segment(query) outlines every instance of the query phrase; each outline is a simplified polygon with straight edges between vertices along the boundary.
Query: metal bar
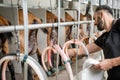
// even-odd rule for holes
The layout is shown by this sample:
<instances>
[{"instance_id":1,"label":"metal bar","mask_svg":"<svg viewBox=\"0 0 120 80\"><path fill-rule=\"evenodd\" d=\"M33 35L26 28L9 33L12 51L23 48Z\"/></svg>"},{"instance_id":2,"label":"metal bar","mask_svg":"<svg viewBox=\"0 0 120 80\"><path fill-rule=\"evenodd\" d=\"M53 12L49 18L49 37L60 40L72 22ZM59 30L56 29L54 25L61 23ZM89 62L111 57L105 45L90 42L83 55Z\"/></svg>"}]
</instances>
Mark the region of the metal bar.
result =
<instances>
[{"instance_id":1,"label":"metal bar","mask_svg":"<svg viewBox=\"0 0 120 80\"><path fill-rule=\"evenodd\" d=\"M54 27L57 27L58 26L58 23L44 23L44 24L32 24L32 25L28 25L28 29L38 29L39 28L53 27L52 25L54 25ZM3 32L11 32L14 31L14 26L0 26L0 33L3 33ZM60 24L61 27L65 27L66 25L73 25L73 24L78 24L78 22L62 22ZM24 30L24 26L23 25L16 25L16 30ZM89 20L89 21L80 21L79 24L86 24L86 23L91 23L92 21ZM94 22L94 21L93 21Z\"/></svg>"},{"instance_id":2,"label":"metal bar","mask_svg":"<svg viewBox=\"0 0 120 80\"><path fill-rule=\"evenodd\" d=\"M119 19L120 17L120 8L119 10Z\"/></svg>"},{"instance_id":3,"label":"metal bar","mask_svg":"<svg viewBox=\"0 0 120 80\"><path fill-rule=\"evenodd\" d=\"M114 18L114 9L112 7L113 16Z\"/></svg>"},{"instance_id":4,"label":"metal bar","mask_svg":"<svg viewBox=\"0 0 120 80\"><path fill-rule=\"evenodd\" d=\"M24 26L24 41L25 45L24 46L25 49L24 54L27 55L28 55L28 15L27 4L27 0L22 0L23 4L23 12L24 24L25 28ZM24 80L29 80L27 79L28 77L28 73L27 75L28 71L28 66L25 62L24 64Z\"/></svg>"},{"instance_id":5,"label":"metal bar","mask_svg":"<svg viewBox=\"0 0 120 80\"><path fill-rule=\"evenodd\" d=\"M79 31L80 21L80 16L81 18L80 13L80 8L81 4L80 6L81 2L80 1L82 0L78 0L79 5L78 6L78 20L77 33L77 39L79 39L80 29ZM78 47L80 46L76 45L77 52L76 57L76 79L79 80L78 73L78 50L79 48ZM76 36L76 35L75 34L75 36Z\"/></svg>"},{"instance_id":6,"label":"metal bar","mask_svg":"<svg viewBox=\"0 0 120 80\"><path fill-rule=\"evenodd\" d=\"M60 0L58 0L58 44L59 46L60 36L60 10L61 12L60 7L61 3ZM59 53L57 53L57 62L56 66L57 70L56 75L56 80L58 80L58 75L59 71L58 67L59 61Z\"/></svg>"},{"instance_id":7,"label":"metal bar","mask_svg":"<svg viewBox=\"0 0 120 80\"><path fill-rule=\"evenodd\" d=\"M77 37L79 40L79 36L80 30L79 31L80 22L80 16L81 18L80 13L81 13L80 10L80 5L81 7L80 3L81 5L81 0L77 1L79 2L78 9L78 22L77 31L78 29L77 33Z\"/></svg>"},{"instance_id":8,"label":"metal bar","mask_svg":"<svg viewBox=\"0 0 120 80\"><path fill-rule=\"evenodd\" d=\"M91 12L91 18L92 18L92 21L90 25L90 37L94 33L94 23L93 22L94 20L93 20L93 14L94 14L94 11L93 11L93 5L91 4L91 6L90 6L91 8L90 8L90 12ZM92 0L91 0L92 1ZM92 3L92 2L91 3Z\"/></svg>"},{"instance_id":9,"label":"metal bar","mask_svg":"<svg viewBox=\"0 0 120 80\"><path fill-rule=\"evenodd\" d=\"M99 5L101 5L101 0L99 0Z\"/></svg>"},{"instance_id":10,"label":"metal bar","mask_svg":"<svg viewBox=\"0 0 120 80\"><path fill-rule=\"evenodd\" d=\"M117 16L118 10L117 8L116 11L116 19L118 19L118 14Z\"/></svg>"},{"instance_id":11,"label":"metal bar","mask_svg":"<svg viewBox=\"0 0 120 80\"><path fill-rule=\"evenodd\" d=\"M60 17L61 13L60 10L61 12L60 7L61 3L60 0L58 0L58 43L59 45L60 35Z\"/></svg>"}]
</instances>

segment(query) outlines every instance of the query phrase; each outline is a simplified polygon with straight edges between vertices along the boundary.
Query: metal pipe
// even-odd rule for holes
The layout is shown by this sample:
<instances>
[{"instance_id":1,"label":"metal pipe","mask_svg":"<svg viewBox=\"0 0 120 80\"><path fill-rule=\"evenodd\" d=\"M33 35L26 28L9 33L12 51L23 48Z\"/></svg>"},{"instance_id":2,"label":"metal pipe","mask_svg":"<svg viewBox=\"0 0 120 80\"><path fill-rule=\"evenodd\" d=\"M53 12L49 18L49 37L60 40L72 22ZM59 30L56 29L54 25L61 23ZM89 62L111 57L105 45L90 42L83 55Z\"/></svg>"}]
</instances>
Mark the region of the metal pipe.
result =
<instances>
[{"instance_id":1,"label":"metal pipe","mask_svg":"<svg viewBox=\"0 0 120 80\"><path fill-rule=\"evenodd\" d=\"M119 10L119 19L120 17L120 8Z\"/></svg>"},{"instance_id":2,"label":"metal pipe","mask_svg":"<svg viewBox=\"0 0 120 80\"><path fill-rule=\"evenodd\" d=\"M79 40L79 36L80 30L79 31L80 22L80 16L81 18L80 13L81 13L80 10L80 6L81 2L80 1L82 0L79 0L78 3L79 4L78 7L78 24L77 31L78 29L77 33L77 37Z\"/></svg>"},{"instance_id":3,"label":"metal pipe","mask_svg":"<svg viewBox=\"0 0 120 80\"><path fill-rule=\"evenodd\" d=\"M59 46L60 34L60 10L61 12L60 7L61 3L60 0L58 0L58 44ZM57 70L56 75L56 80L58 80L58 75L59 71L58 67L59 61L59 53L57 53L57 62L56 66Z\"/></svg>"},{"instance_id":4,"label":"metal pipe","mask_svg":"<svg viewBox=\"0 0 120 80\"><path fill-rule=\"evenodd\" d=\"M101 5L101 0L99 0L99 5Z\"/></svg>"},{"instance_id":5,"label":"metal pipe","mask_svg":"<svg viewBox=\"0 0 120 80\"><path fill-rule=\"evenodd\" d=\"M65 0L68 1L73 1L71 0Z\"/></svg>"},{"instance_id":6,"label":"metal pipe","mask_svg":"<svg viewBox=\"0 0 120 80\"><path fill-rule=\"evenodd\" d=\"M91 8L90 9L91 13L92 21L90 25L90 37L94 32L94 25L93 21L94 23L93 16L94 13L92 3L90 6ZM91 1L92 1L93 0L91 0Z\"/></svg>"},{"instance_id":7,"label":"metal pipe","mask_svg":"<svg viewBox=\"0 0 120 80\"><path fill-rule=\"evenodd\" d=\"M78 8L78 20L77 33L77 39L79 39L80 29L79 30L80 24L80 16L81 18L80 13L80 8L81 4L80 6L81 2L80 1L82 0L78 0L78 5L79 3ZM76 79L79 80L78 73L78 54L76 54ZM78 53L78 49L80 49L78 47L80 46L76 45L76 50L77 48L76 52ZM76 35L75 34L75 36L76 36Z\"/></svg>"},{"instance_id":8,"label":"metal pipe","mask_svg":"<svg viewBox=\"0 0 120 80\"><path fill-rule=\"evenodd\" d=\"M118 14L118 9L116 9L116 20L118 17L117 12Z\"/></svg>"},{"instance_id":9,"label":"metal pipe","mask_svg":"<svg viewBox=\"0 0 120 80\"><path fill-rule=\"evenodd\" d=\"M28 25L28 29L36 29L40 28L53 27L52 25L54 25L54 27L57 27L58 25L58 23L45 23L43 24L36 24ZM70 25L79 24L77 23L82 24L91 23L92 21L88 20L90 21L86 21L74 22L61 22L60 25L61 27L65 27L66 25ZM14 31L14 26L0 26L0 33L6 32L10 32ZM24 26L22 25L16 25L16 30L24 30ZM94 22L95 21L93 21L93 22Z\"/></svg>"},{"instance_id":10,"label":"metal pipe","mask_svg":"<svg viewBox=\"0 0 120 80\"><path fill-rule=\"evenodd\" d=\"M23 11L24 25L24 43L25 43L24 47L25 49L24 54L27 55L28 55L28 15L27 4L27 0L22 0L23 4ZM27 79L28 75L27 73L28 71L28 67L26 63L24 63L24 80L29 80Z\"/></svg>"}]
</instances>

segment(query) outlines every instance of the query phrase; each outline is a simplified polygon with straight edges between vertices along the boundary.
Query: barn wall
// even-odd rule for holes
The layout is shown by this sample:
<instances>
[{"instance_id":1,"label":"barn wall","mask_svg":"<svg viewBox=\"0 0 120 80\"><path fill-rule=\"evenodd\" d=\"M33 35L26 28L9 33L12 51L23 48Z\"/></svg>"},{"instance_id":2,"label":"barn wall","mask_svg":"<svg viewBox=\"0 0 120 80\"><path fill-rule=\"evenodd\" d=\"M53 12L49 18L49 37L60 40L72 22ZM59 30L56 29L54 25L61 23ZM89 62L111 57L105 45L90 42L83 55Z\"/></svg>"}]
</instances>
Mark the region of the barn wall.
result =
<instances>
[{"instance_id":1,"label":"barn wall","mask_svg":"<svg viewBox=\"0 0 120 80\"><path fill-rule=\"evenodd\" d=\"M38 7L39 6L43 8L49 8L50 6L50 0L33 0L35 1L31 0L27 0L28 5L27 3L28 7ZM51 0L52 4L52 7L56 7L56 0ZM4 0L3 2L6 4L11 4L11 0ZM13 4L17 4L17 1L19 0L12 0ZM22 0L20 0L20 4L22 5L22 1L21 3Z\"/></svg>"}]
</instances>

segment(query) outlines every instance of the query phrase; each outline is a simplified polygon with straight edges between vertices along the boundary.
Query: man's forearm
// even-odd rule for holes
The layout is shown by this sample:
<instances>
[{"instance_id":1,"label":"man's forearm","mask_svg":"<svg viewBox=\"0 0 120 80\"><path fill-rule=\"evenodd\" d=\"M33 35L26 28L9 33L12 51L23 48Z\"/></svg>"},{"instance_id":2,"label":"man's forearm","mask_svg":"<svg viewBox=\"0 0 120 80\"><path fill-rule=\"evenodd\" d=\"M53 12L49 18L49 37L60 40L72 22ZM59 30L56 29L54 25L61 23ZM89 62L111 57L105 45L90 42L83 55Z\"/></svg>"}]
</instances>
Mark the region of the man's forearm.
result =
<instances>
[{"instance_id":1,"label":"man's forearm","mask_svg":"<svg viewBox=\"0 0 120 80\"><path fill-rule=\"evenodd\" d=\"M81 55L86 55L85 52L84 48L82 46L80 49L80 46L77 50L77 48L71 49L68 50L68 55L71 56L75 56L76 54ZM95 44L93 42L92 44L88 44L86 47L89 53L92 53L100 50L102 49Z\"/></svg>"},{"instance_id":2,"label":"man's forearm","mask_svg":"<svg viewBox=\"0 0 120 80\"><path fill-rule=\"evenodd\" d=\"M117 58L113 58L111 59L113 67L119 66L120 64L120 57L115 57Z\"/></svg>"},{"instance_id":3,"label":"man's forearm","mask_svg":"<svg viewBox=\"0 0 120 80\"><path fill-rule=\"evenodd\" d=\"M102 49L94 43L90 43L92 44L89 44L86 46L89 52L89 53L93 53L98 51Z\"/></svg>"}]
</instances>

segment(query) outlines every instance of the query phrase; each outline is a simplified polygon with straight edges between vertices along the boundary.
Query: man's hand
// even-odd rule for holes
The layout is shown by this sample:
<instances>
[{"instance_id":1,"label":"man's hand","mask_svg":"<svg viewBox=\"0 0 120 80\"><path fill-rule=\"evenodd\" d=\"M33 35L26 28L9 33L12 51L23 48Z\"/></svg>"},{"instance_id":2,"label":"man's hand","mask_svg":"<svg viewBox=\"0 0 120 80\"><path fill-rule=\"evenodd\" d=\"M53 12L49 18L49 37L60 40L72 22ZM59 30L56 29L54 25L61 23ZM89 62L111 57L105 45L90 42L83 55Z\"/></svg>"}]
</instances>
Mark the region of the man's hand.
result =
<instances>
[{"instance_id":1,"label":"man's hand","mask_svg":"<svg viewBox=\"0 0 120 80\"><path fill-rule=\"evenodd\" d=\"M100 63L95 65L94 67L99 70L103 70L106 71L112 68L113 67L112 60L113 59L104 59L106 60L101 60Z\"/></svg>"}]
</instances>

